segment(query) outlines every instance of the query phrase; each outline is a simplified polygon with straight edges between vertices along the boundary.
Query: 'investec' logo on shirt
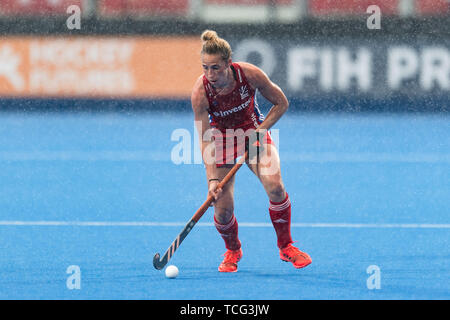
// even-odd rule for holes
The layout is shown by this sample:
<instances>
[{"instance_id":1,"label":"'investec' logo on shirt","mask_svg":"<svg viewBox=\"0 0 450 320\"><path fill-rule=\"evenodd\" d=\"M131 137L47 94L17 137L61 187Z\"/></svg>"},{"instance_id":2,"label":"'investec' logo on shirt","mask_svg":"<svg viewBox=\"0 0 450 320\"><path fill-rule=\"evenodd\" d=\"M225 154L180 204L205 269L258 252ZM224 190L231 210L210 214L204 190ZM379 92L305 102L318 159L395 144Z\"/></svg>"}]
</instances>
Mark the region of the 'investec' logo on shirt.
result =
<instances>
[{"instance_id":1,"label":"'investec' logo on shirt","mask_svg":"<svg viewBox=\"0 0 450 320\"><path fill-rule=\"evenodd\" d=\"M213 112L214 115L218 117L219 116L224 117L240 111L248 107L251 102L251 99L248 99L248 100L238 106L232 108L224 111L217 111Z\"/></svg>"}]
</instances>

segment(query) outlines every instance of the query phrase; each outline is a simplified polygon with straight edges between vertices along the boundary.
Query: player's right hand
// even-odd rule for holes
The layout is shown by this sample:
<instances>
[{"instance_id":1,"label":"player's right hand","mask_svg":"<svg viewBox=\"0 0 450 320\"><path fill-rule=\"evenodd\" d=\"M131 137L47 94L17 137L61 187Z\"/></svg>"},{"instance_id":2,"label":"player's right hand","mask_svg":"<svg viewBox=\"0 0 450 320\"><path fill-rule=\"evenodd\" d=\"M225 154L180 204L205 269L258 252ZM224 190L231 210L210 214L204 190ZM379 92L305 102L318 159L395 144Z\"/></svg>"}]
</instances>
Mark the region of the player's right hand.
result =
<instances>
[{"instance_id":1,"label":"player's right hand","mask_svg":"<svg viewBox=\"0 0 450 320\"><path fill-rule=\"evenodd\" d=\"M210 181L209 184L208 196L212 196L214 199L215 200L211 202L210 206L213 206L215 203L219 198L221 193L222 193L222 189L220 188L218 188L219 181L213 180L214 181Z\"/></svg>"}]
</instances>

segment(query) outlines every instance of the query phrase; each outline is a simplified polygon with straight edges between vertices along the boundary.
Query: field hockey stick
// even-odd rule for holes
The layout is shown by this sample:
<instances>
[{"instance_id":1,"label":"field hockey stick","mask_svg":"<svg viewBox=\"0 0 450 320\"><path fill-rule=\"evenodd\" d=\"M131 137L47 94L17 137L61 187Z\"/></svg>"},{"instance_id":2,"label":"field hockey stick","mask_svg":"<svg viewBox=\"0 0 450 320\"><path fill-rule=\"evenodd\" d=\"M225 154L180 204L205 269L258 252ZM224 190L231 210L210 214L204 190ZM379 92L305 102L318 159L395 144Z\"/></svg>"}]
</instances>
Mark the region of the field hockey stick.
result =
<instances>
[{"instance_id":1,"label":"field hockey stick","mask_svg":"<svg viewBox=\"0 0 450 320\"><path fill-rule=\"evenodd\" d=\"M192 217L184 228L171 245L167 250L161 260L160 258L160 254L156 253L153 259L153 264L156 269L161 270L166 265L182 242L207 210L211 204L214 200L214 196L209 195L206 200L202 205ZM240 168L248 157L248 151L246 151L244 155L237 162L223 179L218 185L217 188L223 188L235 174Z\"/></svg>"}]
</instances>

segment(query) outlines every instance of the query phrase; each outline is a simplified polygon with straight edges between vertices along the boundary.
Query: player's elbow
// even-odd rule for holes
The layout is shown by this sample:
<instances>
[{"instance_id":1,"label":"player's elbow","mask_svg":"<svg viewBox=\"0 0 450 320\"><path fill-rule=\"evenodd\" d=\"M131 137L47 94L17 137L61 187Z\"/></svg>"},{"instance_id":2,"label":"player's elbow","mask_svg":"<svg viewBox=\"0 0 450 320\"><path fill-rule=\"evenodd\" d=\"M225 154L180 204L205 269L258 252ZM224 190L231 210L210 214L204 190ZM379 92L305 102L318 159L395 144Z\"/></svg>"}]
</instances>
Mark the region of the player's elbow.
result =
<instances>
[{"instance_id":1,"label":"player's elbow","mask_svg":"<svg viewBox=\"0 0 450 320\"><path fill-rule=\"evenodd\" d=\"M289 103L287 99L283 99L279 105L281 109L283 112L283 113L287 111L289 107Z\"/></svg>"}]
</instances>

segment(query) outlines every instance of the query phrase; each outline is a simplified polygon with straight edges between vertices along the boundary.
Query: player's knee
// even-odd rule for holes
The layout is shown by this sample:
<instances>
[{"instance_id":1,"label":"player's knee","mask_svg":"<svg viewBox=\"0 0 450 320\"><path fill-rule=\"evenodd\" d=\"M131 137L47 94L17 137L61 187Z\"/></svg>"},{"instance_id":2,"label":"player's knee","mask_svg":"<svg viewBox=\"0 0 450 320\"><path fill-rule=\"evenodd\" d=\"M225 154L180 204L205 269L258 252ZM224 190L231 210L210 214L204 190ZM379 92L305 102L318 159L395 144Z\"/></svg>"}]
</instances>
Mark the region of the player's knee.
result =
<instances>
[{"instance_id":1,"label":"player's knee","mask_svg":"<svg viewBox=\"0 0 450 320\"><path fill-rule=\"evenodd\" d=\"M230 221L232 217L234 212L234 208L232 207L217 207L216 205L215 209L214 214L217 222L221 224L225 224L229 222Z\"/></svg>"},{"instance_id":2,"label":"player's knee","mask_svg":"<svg viewBox=\"0 0 450 320\"><path fill-rule=\"evenodd\" d=\"M269 188L268 192L271 199L282 199L285 194L285 190L284 185L280 182L275 182L277 183L272 183Z\"/></svg>"}]
</instances>

